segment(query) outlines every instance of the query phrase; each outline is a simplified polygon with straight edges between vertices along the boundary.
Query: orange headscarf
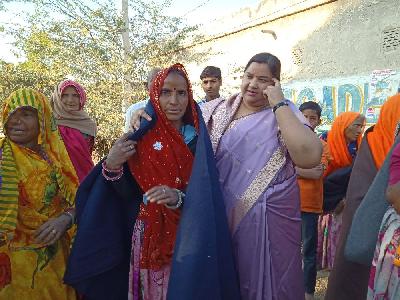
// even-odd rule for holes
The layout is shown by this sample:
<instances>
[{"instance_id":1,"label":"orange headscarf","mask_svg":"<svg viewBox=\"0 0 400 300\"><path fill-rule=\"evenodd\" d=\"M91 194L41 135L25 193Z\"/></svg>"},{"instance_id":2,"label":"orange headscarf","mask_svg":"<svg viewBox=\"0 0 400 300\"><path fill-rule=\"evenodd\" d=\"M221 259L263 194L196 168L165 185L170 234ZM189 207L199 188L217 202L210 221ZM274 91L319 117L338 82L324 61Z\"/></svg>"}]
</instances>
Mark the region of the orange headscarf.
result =
<instances>
[{"instance_id":1,"label":"orange headscarf","mask_svg":"<svg viewBox=\"0 0 400 300\"><path fill-rule=\"evenodd\" d=\"M394 142L395 137L395 133L396 127L400 119L400 94L390 97L384 104L381 109L379 117L377 122L372 132L368 133L367 138L368 142L375 164L378 169L382 166L383 162Z\"/></svg>"},{"instance_id":2,"label":"orange headscarf","mask_svg":"<svg viewBox=\"0 0 400 300\"><path fill-rule=\"evenodd\" d=\"M345 136L345 129L351 125L360 115L360 113L354 112L344 112L339 115L334 121L328 135L327 142L332 156L332 160L329 164L328 168L325 173L326 176L338 169L351 165L352 161L352 158L349 152L348 147ZM357 146L359 146L362 138L361 134L357 141Z\"/></svg>"}]
</instances>

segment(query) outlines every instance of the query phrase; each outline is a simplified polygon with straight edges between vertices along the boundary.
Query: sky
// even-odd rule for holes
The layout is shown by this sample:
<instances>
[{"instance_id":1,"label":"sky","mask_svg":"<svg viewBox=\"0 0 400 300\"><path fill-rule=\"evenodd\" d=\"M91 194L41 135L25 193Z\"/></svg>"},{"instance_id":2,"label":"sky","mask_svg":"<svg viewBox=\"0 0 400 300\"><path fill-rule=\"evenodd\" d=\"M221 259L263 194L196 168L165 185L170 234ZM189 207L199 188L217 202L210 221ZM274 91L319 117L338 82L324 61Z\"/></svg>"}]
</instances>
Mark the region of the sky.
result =
<instances>
[{"instance_id":1,"label":"sky","mask_svg":"<svg viewBox=\"0 0 400 300\"><path fill-rule=\"evenodd\" d=\"M217 18L239 10L245 7L252 7L258 4L261 0L170 0L171 4L170 7L165 8L165 15L183 17L189 25L208 23ZM22 14L33 10L33 6L28 4L12 3L6 5L8 12L0 12L0 26L6 27L16 23L17 24L23 24L23 17L18 16L18 14ZM13 48L11 44L13 41L12 37L8 36L3 32L0 32L0 59L10 62L17 62L18 60L12 53ZM157 3L162 3L165 1L159 0L152 0ZM121 0L115 0L118 8Z\"/></svg>"}]
</instances>

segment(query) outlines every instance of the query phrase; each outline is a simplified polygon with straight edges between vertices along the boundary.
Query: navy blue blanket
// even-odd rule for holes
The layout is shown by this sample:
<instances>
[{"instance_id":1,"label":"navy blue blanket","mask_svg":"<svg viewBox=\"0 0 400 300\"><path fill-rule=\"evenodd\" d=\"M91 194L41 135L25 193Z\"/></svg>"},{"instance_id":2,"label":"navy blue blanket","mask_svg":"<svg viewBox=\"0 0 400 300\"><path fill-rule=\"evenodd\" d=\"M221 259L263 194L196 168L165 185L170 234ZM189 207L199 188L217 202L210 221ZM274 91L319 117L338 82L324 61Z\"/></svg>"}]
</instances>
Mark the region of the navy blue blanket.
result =
<instances>
[{"instance_id":1,"label":"navy blue blanket","mask_svg":"<svg viewBox=\"0 0 400 300\"><path fill-rule=\"evenodd\" d=\"M239 285L235 270L230 235L227 223L225 210L212 148L203 119L200 117L200 127L192 173L188 184L177 235L167 298L173 300L186 299L221 299L231 300L240 299ZM69 259L64 281L75 288L88 299L127 299L132 231L142 197L142 192L130 173L125 163L123 179L113 183L105 180L101 173L101 164L99 163L82 183L77 192L76 202L78 229ZM152 122L142 121L141 128L129 138L139 140L155 122L154 110L149 102L145 110L154 118Z\"/></svg>"}]
</instances>

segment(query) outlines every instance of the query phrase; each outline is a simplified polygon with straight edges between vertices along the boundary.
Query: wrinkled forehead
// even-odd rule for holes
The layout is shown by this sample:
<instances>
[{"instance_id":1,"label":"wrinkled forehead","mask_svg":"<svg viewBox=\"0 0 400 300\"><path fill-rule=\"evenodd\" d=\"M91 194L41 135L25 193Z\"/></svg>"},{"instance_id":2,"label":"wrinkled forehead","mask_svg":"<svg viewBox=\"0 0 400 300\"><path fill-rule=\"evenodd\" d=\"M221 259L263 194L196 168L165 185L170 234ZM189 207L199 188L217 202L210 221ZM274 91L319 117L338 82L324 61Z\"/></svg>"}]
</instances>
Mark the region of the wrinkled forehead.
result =
<instances>
[{"instance_id":1,"label":"wrinkled forehead","mask_svg":"<svg viewBox=\"0 0 400 300\"><path fill-rule=\"evenodd\" d=\"M364 115L359 115L352 123L352 125L364 125L366 123L366 119Z\"/></svg>"},{"instance_id":2,"label":"wrinkled forehead","mask_svg":"<svg viewBox=\"0 0 400 300\"><path fill-rule=\"evenodd\" d=\"M19 114L20 118L22 113L22 117L25 112L29 112L33 113L37 116L38 116L38 112L36 108L29 106L21 106L12 111L10 111L7 117L4 121L4 126L6 126L7 122L11 119L16 115Z\"/></svg>"},{"instance_id":3,"label":"wrinkled forehead","mask_svg":"<svg viewBox=\"0 0 400 300\"><path fill-rule=\"evenodd\" d=\"M11 116L18 111L25 110L32 111L36 112L40 126L40 131L42 132L45 125L45 110L50 112L48 102L44 95L31 89L19 89L11 94L5 101L3 105L2 118L2 126L4 130L6 125L6 124Z\"/></svg>"},{"instance_id":4,"label":"wrinkled forehead","mask_svg":"<svg viewBox=\"0 0 400 300\"><path fill-rule=\"evenodd\" d=\"M170 72L165 79L162 86L162 89L176 89L183 90L181 89L188 90L188 85L187 81L183 75L177 72Z\"/></svg>"},{"instance_id":5,"label":"wrinkled forehead","mask_svg":"<svg viewBox=\"0 0 400 300\"><path fill-rule=\"evenodd\" d=\"M31 112L36 113L38 112L37 109L31 106L22 106L15 109L15 110L9 113L9 116L11 116L17 112Z\"/></svg>"}]
</instances>

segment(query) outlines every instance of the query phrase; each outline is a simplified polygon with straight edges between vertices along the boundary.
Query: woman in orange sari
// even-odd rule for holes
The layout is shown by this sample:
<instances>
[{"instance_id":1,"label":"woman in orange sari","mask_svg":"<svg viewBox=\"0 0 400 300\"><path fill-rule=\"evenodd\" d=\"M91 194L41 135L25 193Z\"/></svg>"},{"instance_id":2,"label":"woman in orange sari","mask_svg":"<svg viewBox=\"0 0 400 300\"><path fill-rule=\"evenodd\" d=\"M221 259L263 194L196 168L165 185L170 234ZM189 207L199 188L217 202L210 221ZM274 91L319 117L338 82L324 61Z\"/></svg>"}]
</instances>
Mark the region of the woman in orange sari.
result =
<instances>
[{"instance_id":1,"label":"woman in orange sari","mask_svg":"<svg viewBox=\"0 0 400 300\"><path fill-rule=\"evenodd\" d=\"M78 179L67 152L57 130L48 100L40 93L30 89L20 89L11 94L3 103L2 120L6 137L0 141L0 184L0 299L71 300L76 298L74 290L63 284L62 280L69 252L71 239L66 232L74 222L74 199L78 184Z\"/></svg>"},{"instance_id":2,"label":"woman in orange sari","mask_svg":"<svg viewBox=\"0 0 400 300\"><path fill-rule=\"evenodd\" d=\"M381 109L379 118L375 126L368 129L365 133L351 175L346 196L346 205L343 212L343 224L338 241L335 262L332 270L329 276L326 300L332 300L337 299L362 300L366 299L370 272L370 267L346 260L344 256L344 250L348 235L352 222L354 214L359 206L394 142L396 129L398 123L400 119L400 93L387 100Z\"/></svg>"},{"instance_id":3,"label":"woman in orange sari","mask_svg":"<svg viewBox=\"0 0 400 300\"><path fill-rule=\"evenodd\" d=\"M330 175L337 176L346 168L351 166L356 155L362 138L362 134L365 122L365 117L359 113L353 112L346 112L339 115L334 121L331 129L328 134L327 141L329 148L331 152L332 160L324 174L325 177ZM336 249L337 239L340 231L342 216L341 212L344 206L344 198L337 205L333 212L320 217L319 240L320 247L321 267L332 268ZM346 185L347 181L343 179L343 184ZM345 173L343 171L343 178Z\"/></svg>"},{"instance_id":4,"label":"woman in orange sari","mask_svg":"<svg viewBox=\"0 0 400 300\"><path fill-rule=\"evenodd\" d=\"M332 157L332 161L326 171L324 176L327 176L338 169L351 165L361 142L363 130L365 123L365 117L359 113L353 112L344 112L337 117L334 121L331 129L328 135L327 140L328 145L329 145Z\"/></svg>"}]
</instances>

